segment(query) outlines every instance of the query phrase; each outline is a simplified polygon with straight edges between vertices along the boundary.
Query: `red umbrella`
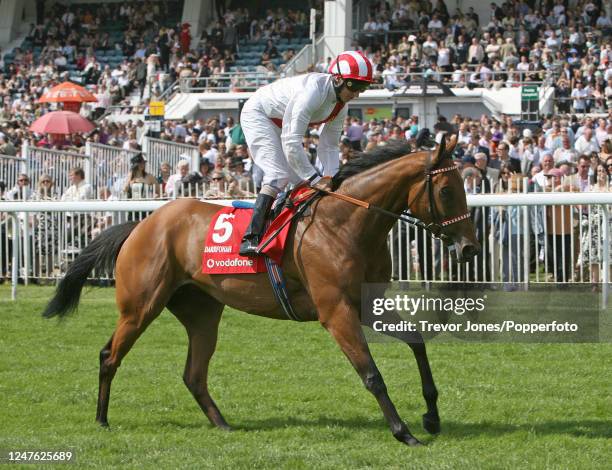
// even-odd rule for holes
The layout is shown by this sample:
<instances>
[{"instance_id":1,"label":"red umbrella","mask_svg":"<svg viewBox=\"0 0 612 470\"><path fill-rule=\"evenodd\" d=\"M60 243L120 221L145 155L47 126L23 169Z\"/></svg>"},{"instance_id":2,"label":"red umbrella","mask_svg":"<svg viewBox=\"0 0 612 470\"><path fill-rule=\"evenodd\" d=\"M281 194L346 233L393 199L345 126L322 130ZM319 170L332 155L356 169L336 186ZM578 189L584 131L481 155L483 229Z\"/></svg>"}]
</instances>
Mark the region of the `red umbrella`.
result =
<instances>
[{"instance_id":1,"label":"red umbrella","mask_svg":"<svg viewBox=\"0 0 612 470\"><path fill-rule=\"evenodd\" d=\"M70 111L54 111L46 114L32 123L29 129L34 132L40 133L61 134L69 134L83 132L90 132L96 128L93 124L78 114Z\"/></svg>"},{"instance_id":2,"label":"red umbrella","mask_svg":"<svg viewBox=\"0 0 612 470\"><path fill-rule=\"evenodd\" d=\"M40 103L49 102L60 102L64 103L69 102L74 102L78 103L87 102L98 102L97 98L85 88L70 82L63 82L42 95L38 102Z\"/></svg>"}]
</instances>

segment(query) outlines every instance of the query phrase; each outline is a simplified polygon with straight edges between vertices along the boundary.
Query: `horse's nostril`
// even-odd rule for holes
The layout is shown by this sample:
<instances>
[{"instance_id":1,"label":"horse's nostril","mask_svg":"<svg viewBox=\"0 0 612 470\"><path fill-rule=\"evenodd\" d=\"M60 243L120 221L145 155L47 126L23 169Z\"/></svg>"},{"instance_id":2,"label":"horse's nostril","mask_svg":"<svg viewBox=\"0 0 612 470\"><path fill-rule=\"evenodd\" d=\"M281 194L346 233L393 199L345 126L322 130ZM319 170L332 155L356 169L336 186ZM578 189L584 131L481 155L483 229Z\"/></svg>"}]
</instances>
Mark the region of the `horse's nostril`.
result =
<instances>
[{"instance_id":1,"label":"horse's nostril","mask_svg":"<svg viewBox=\"0 0 612 470\"><path fill-rule=\"evenodd\" d=\"M464 259L470 259L477 255L479 251L478 248L474 245L467 245L463 247L462 252Z\"/></svg>"}]
</instances>

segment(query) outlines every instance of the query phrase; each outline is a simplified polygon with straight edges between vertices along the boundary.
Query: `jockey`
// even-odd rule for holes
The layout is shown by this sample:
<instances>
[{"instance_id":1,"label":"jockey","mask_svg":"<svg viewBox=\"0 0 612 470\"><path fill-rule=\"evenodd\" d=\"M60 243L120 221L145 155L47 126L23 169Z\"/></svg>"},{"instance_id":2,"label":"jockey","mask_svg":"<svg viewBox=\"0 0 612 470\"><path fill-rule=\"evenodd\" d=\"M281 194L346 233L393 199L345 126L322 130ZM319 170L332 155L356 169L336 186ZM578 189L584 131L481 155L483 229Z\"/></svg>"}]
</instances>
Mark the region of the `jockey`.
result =
<instances>
[{"instance_id":1,"label":"jockey","mask_svg":"<svg viewBox=\"0 0 612 470\"><path fill-rule=\"evenodd\" d=\"M339 139L347 112L346 103L360 95L372 82L372 64L360 51L345 51L331 62L328 73L311 73L278 80L257 90L245 104L240 117L240 122L254 162L264 173L262 188L257 197L251 221L245 233L240 249L240 256L251 256L255 254L263 231L266 216L276 196L290 183L294 184L304 181L314 187L330 189L330 177L337 172L339 165ZM313 165L302 143L309 126L324 124L319 137L317 156L323 168L321 175Z\"/></svg>"}]
</instances>

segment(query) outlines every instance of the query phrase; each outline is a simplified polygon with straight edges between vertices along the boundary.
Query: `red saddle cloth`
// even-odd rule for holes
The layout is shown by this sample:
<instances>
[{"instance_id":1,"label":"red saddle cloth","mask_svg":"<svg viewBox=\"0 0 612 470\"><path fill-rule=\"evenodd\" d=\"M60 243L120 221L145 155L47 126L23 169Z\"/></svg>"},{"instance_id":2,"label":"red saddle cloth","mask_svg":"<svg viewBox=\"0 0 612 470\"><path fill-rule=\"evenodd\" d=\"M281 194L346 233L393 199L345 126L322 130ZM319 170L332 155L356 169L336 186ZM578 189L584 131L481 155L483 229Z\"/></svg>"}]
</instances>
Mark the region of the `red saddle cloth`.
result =
<instances>
[{"instance_id":1,"label":"red saddle cloth","mask_svg":"<svg viewBox=\"0 0 612 470\"><path fill-rule=\"evenodd\" d=\"M248 209L232 207L223 207L212 217L202 256L202 274L246 274L266 272L264 256L244 257L239 255L239 247L243 236L250 221L253 209ZM298 202L305 201L317 193L308 187L297 188L289 197L294 203L293 207L284 207L281 212L270 224L261 240L264 244L271 235L279 229L296 211ZM282 259L291 223L287 223L273 240L266 247L262 252L279 266L282 264Z\"/></svg>"}]
</instances>

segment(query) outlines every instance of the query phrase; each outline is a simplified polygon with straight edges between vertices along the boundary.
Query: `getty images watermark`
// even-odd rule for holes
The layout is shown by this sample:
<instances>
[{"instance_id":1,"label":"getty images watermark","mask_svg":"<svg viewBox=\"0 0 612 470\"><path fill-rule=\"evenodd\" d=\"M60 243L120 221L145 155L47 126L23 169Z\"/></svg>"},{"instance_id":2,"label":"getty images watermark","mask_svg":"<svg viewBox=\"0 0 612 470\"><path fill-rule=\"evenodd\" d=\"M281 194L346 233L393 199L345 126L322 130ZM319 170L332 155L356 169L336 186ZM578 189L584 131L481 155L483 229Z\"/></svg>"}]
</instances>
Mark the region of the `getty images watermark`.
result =
<instances>
[{"instance_id":1,"label":"getty images watermark","mask_svg":"<svg viewBox=\"0 0 612 470\"><path fill-rule=\"evenodd\" d=\"M425 289L401 283L389 286L378 284L364 284L362 288L362 305L361 320L370 341L384 341L390 338L411 341L431 340L444 341L509 342L600 342L598 299L591 292L561 291L553 287L542 286L529 291L507 292L490 284L487 290L469 290L460 285L429 286Z\"/></svg>"}]
</instances>

